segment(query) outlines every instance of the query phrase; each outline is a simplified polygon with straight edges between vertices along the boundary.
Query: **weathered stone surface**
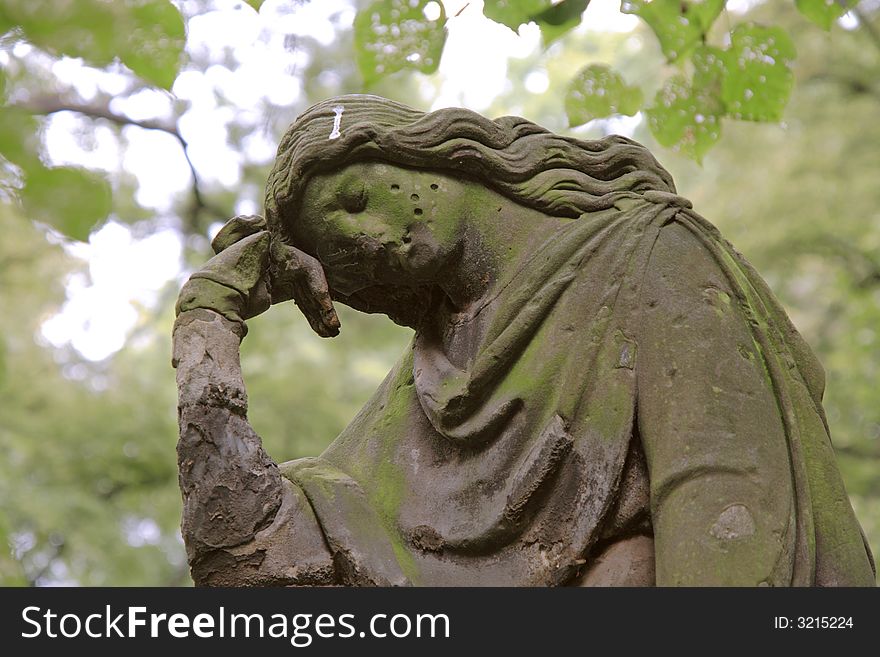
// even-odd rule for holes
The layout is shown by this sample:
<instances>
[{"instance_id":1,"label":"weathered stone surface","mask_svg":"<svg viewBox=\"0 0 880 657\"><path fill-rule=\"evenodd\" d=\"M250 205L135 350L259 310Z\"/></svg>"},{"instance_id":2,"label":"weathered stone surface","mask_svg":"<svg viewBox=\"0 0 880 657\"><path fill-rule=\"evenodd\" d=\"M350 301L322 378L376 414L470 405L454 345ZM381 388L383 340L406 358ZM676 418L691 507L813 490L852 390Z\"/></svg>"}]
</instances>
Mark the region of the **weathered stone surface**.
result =
<instances>
[{"instance_id":1,"label":"weathered stone surface","mask_svg":"<svg viewBox=\"0 0 880 657\"><path fill-rule=\"evenodd\" d=\"M174 352L180 395L180 478L184 499L183 530L194 577L199 584L266 585L872 585L873 565L837 470L821 405L822 369L759 276L676 191L670 177L643 147L619 136L588 142L557 136L521 118L490 119L454 108L427 114L372 96L347 96L320 103L303 114L286 133L267 186L266 217L235 217L214 241L217 254L181 291ZM363 410L322 455L276 466L249 425L237 351L247 318L292 298L318 334L330 337L339 331L333 301L386 316L415 330L412 344Z\"/></svg>"}]
</instances>

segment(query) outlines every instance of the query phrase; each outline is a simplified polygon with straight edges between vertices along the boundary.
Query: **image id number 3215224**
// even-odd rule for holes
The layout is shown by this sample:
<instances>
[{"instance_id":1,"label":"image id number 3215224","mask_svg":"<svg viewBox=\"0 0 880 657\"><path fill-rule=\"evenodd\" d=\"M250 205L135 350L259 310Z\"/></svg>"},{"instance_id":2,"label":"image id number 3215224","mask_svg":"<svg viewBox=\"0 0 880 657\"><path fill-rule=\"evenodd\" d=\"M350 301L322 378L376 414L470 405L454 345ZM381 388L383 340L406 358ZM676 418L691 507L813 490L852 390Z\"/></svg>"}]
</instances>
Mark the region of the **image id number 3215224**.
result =
<instances>
[{"instance_id":1,"label":"image id number 3215224","mask_svg":"<svg viewBox=\"0 0 880 657\"><path fill-rule=\"evenodd\" d=\"M853 621L852 617L838 616L801 616L797 617L777 616L774 619L774 629L853 629Z\"/></svg>"}]
</instances>

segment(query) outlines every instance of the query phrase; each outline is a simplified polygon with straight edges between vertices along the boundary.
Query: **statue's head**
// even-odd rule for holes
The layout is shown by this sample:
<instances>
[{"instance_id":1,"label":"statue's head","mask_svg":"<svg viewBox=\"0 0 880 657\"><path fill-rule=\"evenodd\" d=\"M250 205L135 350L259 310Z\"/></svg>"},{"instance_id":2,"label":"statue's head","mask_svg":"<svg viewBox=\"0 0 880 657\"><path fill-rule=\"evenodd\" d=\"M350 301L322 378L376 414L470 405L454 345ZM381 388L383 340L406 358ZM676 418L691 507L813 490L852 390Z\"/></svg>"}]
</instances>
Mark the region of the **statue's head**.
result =
<instances>
[{"instance_id":1,"label":"statue's head","mask_svg":"<svg viewBox=\"0 0 880 657\"><path fill-rule=\"evenodd\" d=\"M512 116L491 120L469 110L452 108L425 113L377 96L351 95L327 100L308 109L290 127L283 138L266 188L266 219L272 235L317 257L325 268L334 297L354 307L370 311L390 305L402 309L412 306L418 287L431 281L456 245L460 218L468 213L465 204L479 200L478 189L492 190L516 203L549 216L572 218L611 207L620 198L649 190L674 191L672 179L643 146L618 135L589 142L556 135L524 119ZM396 321L411 323L397 311Z\"/></svg>"}]
</instances>

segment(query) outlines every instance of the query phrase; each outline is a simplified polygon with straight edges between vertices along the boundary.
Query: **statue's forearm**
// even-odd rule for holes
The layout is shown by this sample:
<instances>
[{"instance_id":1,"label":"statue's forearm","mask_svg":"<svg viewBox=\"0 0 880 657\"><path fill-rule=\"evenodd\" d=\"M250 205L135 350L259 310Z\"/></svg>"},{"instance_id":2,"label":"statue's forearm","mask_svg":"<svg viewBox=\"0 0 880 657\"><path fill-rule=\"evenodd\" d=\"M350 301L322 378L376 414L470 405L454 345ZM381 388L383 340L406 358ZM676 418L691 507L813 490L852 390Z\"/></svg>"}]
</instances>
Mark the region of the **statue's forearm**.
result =
<instances>
[{"instance_id":1,"label":"statue's forearm","mask_svg":"<svg viewBox=\"0 0 880 657\"><path fill-rule=\"evenodd\" d=\"M200 308L181 313L174 327L174 356L179 394L179 428L178 461L183 502L182 532L196 583L229 585L327 583L332 579L332 562L312 511L301 492L283 479L275 463L262 448L261 441L246 419L247 401L239 363L239 344L244 326L209 310Z\"/></svg>"}]
</instances>

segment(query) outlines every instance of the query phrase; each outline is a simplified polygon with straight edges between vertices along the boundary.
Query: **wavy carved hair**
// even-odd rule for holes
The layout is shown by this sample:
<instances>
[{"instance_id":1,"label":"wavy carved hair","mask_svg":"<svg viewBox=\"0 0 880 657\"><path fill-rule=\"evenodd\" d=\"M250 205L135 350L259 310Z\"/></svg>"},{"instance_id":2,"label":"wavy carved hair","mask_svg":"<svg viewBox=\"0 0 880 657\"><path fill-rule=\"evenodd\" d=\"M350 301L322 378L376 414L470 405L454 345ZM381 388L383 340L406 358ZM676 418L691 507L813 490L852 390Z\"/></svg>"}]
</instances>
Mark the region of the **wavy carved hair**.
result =
<instances>
[{"instance_id":1,"label":"wavy carved hair","mask_svg":"<svg viewBox=\"0 0 880 657\"><path fill-rule=\"evenodd\" d=\"M347 95L320 102L301 114L283 136L266 188L265 210L269 230L284 239L296 217L302 192L310 177L359 161L374 160L407 167L463 173L519 203L554 216L576 218L585 213L609 208L618 198L650 190L675 192L673 180L643 145L617 135L589 141L557 135L525 119L507 116L492 120L466 109L452 108L425 113L381 97L369 95Z\"/></svg>"}]
</instances>

